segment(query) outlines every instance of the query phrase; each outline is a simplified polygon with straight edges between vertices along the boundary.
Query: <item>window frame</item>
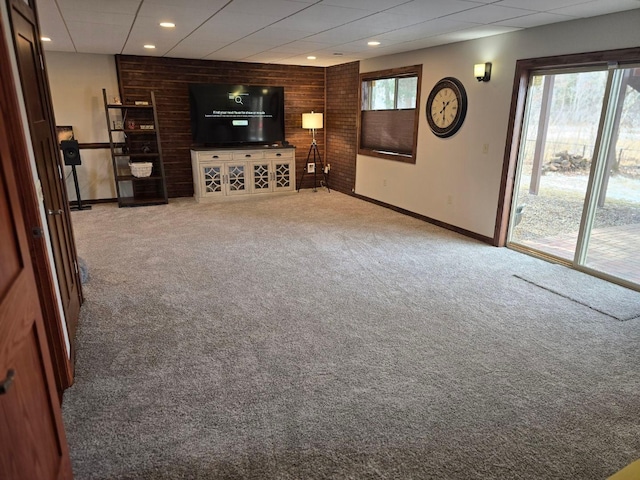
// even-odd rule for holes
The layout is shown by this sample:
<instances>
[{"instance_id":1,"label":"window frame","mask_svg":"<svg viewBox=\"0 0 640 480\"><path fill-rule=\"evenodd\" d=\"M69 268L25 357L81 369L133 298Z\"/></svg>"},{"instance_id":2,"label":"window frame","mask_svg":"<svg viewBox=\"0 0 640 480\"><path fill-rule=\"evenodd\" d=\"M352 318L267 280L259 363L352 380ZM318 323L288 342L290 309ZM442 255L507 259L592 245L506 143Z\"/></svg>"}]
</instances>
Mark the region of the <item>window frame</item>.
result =
<instances>
[{"instance_id":1,"label":"window frame","mask_svg":"<svg viewBox=\"0 0 640 480\"><path fill-rule=\"evenodd\" d=\"M410 66L370 72L360 74L359 93L358 136L357 138L358 148L358 154L407 163L415 164L416 162L418 131L420 111L420 98L422 78L422 64ZM374 111L383 112L401 112L405 112L414 110L411 153L384 150L364 147L362 146L363 134L363 118L364 112L370 112ZM373 110L364 109L363 100L363 84L367 82L392 78L396 79L394 104L397 105L397 99L398 79L407 77L417 77L416 94L416 105L414 109ZM367 107L371 106L369 98Z\"/></svg>"}]
</instances>

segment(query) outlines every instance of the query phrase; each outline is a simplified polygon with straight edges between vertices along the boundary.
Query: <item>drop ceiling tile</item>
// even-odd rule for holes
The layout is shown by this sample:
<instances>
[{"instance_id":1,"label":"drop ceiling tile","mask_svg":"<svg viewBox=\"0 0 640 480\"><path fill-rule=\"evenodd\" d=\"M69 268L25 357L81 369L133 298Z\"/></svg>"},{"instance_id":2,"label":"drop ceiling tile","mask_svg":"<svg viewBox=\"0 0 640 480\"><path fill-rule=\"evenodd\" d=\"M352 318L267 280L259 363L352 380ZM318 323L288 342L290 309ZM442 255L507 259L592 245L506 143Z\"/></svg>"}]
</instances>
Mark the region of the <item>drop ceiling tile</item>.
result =
<instances>
[{"instance_id":1,"label":"drop ceiling tile","mask_svg":"<svg viewBox=\"0 0 640 480\"><path fill-rule=\"evenodd\" d=\"M283 53L279 54L275 53L267 51L268 52L264 52L257 54L248 56L244 58L244 61L250 62L265 63L274 63L290 57L291 56Z\"/></svg>"},{"instance_id":2,"label":"drop ceiling tile","mask_svg":"<svg viewBox=\"0 0 640 480\"><path fill-rule=\"evenodd\" d=\"M152 44L156 46L156 50L169 50L182 40L184 36L172 31L166 31L159 27L145 28L141 26L139 17L138 21L128 36L127 43L125 46L126 53L130 54L129 49L137 46L141 47L146 44Z\"/></svg>"},{"instance_id":3,"label":"drop ceiling tile","mask_svg":"<svg viewBox=\"0 0 640 480\"><path fill-rule=\"evenodd\" d=\"M298 56L294 56L274 62L275 63L285 65L296 65L318 67L324 67L333 65L341 63L345 63L349 61L348 59L337 59L330 57L328 57L322 60L318 59L314 60L310 60L306 58L306 55L302 55ZM311 142L311 139L308 140Z\"/></svg>"},{"instance_id":4,"label":"drop ceiling tile","mask_svg":"<svg viewBox=\"0 0 640 480\"><path fill-rule=\"evenodd\" d=\"M184 0L144 0L143 7L148 4L162 6L169 6L180 7L184 9L207 10L214 12L219 10L227 4L229 0L188 0L188 2ZM89 0L93 2L97 0Z\"/></svg>"},{"instance_id":5,"label":"drop ceiling tile","mask_svg":"<svg viewBox=\"0 0 640 480\"><path fill-rule=\"evenodd\" d=\"M476 25L468 22L453 21L446 18L424 22L401 29L383 34L378 36L379 40L387 39L406 42L429 37L458 30L470 28Z\"/></svg>"},{"instance_id":6,"label":"drop ceiling tile","mask_svg":"<svg viewBox=\"0 0 640 480\"><path fill-rule=\"evenodd\" d=\"M378 47L373 47L368 45L364 40L360 42L352 42L339 45L335 45L327 47L322 49L318 49L315 53L321 53L324 55L330 55L337 51L346 55L359 53L374 49L377 51L379 51Z\"/></svg>"},{"instance_id":7,"label":"drop ceiling tile","mask_svg":"<svg viewBox=\"0 0 640 480\"><path fill-rule=\"evenodd\" d=\"M103 13L128 14L135 15L142 0L111 0L107 1L93 0L57 0L59 6L64 16L78 12L91 12L98 16Z\"/></svg>"},{"instance_id":8,"label":"drop ceiling tile","mask_svg":"<svg viewBox=\"0 0 640 480\"><path fill-rule=\"evenodd\" d=\"M213 53L207 56L202 58L204 60L227 61L243 61L242 58L237 58L239 57L235 54L226 54L221 52L219 53Z\"/></svg>"},{"instance_id":9,"label":"drop ceiling tile","mask_svg":"<svg viewBox=\"0 0 640 480\"><path fill-rule=\"evenodd\" d=\"M391 13L380 13L361 19L357 20L347 25L347 27L353 27L365 32L368 30L370 34L376 34L400 29L423 22L423 20L414 16Z\"/></svg>"},{"instance_id":10,"label":"drop ceiling tile","mask_svg":"<svg viewBox=\"0 0 640 480\"><path fill-rule=\"evenodd\" d=\"M127 55L132 55L147 56L158 57L166 55L168 50L167 48L145 49L142 43L136 43L128 42L126 46L122 49L122 54Z\"/></svg>"},{"instance_id":11,"label":"drop ceiling tile","mask_svg":"<svg viewBox=\"0 0 640 480\"><path fill-rule=\"evenodd\" d=\"M393 48L397 48L398 52L414 50L418 50L426 48L432 47L446 43L443 38L443 36L436 36L420 39L393 46Z\"/></svg>"},{"instance_id":12,"label":"drop ceiling tile","mask_svg":"<svg viewBox=\"0 0 640 480\"><path fill-rule=\"evenodd\" d=\"M357 20L348 24L336 27L309 37L306 39L316 41L338 43L345 43L360 39L370 39L386 32L393 31L399 31L409 26L420 22L421 20L410 16L382 13Z\"/></svg>"},{"instance_id":13,"label":"drop ceiling tile","mask_svg":"<svg viewBox=\"0 0 640 480\"><path fill-rule=\"evenodd\" d=\"M576 18L571 16L548 13L542 13L542 12L494 23L494 25L498 25L523 28L529 28L549 24L572 20Z\"/></svg>"},{"instance_id":14,"label":"drop ceiling tile","mask_svg":"<svg viewBox=\"0 0 640 480\"><path fill-rule=\"evenodd\" d=\"M364 10L317 4L280 21L276 25L284 28L308 30L311 34L316 33L345 24L371 14L371 12Z\"/></svg>"},{"instance_id":15,"label":"drop ceiling tile","mask_svg":"<svg viewBox=\"0 0 640 480\"><path fill-rule=\"evenodd\" d=\"M253 43L245 41L239 41L223 47L213 52L212 51L212 55L235 55L236 57L243 58L247 56L253 55L267 51L268 49L265 45Z\"/></svg>"},{"instance_id":16,"label":"drop ceiling tile","mask_svg":"<svg viewBox=\"0 0 640 480\"><path fill-rule=\"evenodd\" d=\"M261 15L285 17L295 14L297 12L309 7L309 4L288 1L286 0L261 0L257 2L254 0L234 0L224 9L226 11L256 15Z\"/></svg>"},{"instance_id":17,"label":"drop ceiling tile","mask_svg":"<svg viewBox=\"0 0 640 480\"><path fill-rule=\"evenodd\" d=\"M496 25L478 25L468 29L443 34L431 38L442 40L441 44L452 43L502 34L520 30L520 28Z\"/></svg>"},{"instance_id":18,"label":"drop ceiling tile","mask_svg":"<svg viewBox=\"0 0 640 480\"><path fill-rule=\"evenodd\" d=\"M367 32L360 29L353 30L347 26L341 26L313 35L306 37L305 40L326 43L345 43L362 38L367 36Z\"/></svg>"},{"instance_id":19,"label":"drop ceiling tile","mask_svg":"<svg viewBox=\"0 0 640 480\"><path fill-rule=\"evenodd\" d=\"M52 39L52 42L48 42L43 45L43 49L46 53L47 51L56 52L64 52L77 53L74 45L70 40L60 42Z\"/></svg>"},{"instance_id":20,"label":"drop ceiling tile","mask_svg":"<svg viewBox=\"0 0 640 480\"><path fill-rule=\"evenodd\" d=\"M104 12L97 14L95 12L84 10L75 10L71 12L65 13L65 18L67 22L73 22L96 23L110 25L120 25L130 28L134 21L136 15L128 13L116 13L110 12L106 13Z\"/></svg>"},{"instance_id":21,"label":"drop ceiling tile","mask_svg":"<svg viewBox=\"0 0 640 480\"><path fill-rule=\"evenodd\" d=\"M41 34L52 39L52 42L43 42L43 46L45 51L49 50L53 51L74 52L75 48L72 42L68 32L63 22L54 0L39 0L38 7L40 20Z\"/></svg>"},{"instance_id":22,"label":"drop ceiling tile","mask_svg":"<svg viewBox=\"0 0 640 480\"><path fill-rule=\"evenodd\" d=\"M231 33L235 33L234 37L239 38L246 35L268 26L277 21L278 17L235 12L222 11L210 19L203 25L198 30L209 30L220 36Z\"/></svg>"},{"instance_id":23,"label":"drop ceiling tile","mask_svg":"<svg viewBox=\"0 0 640 480\"><path fill-rule=\"evenodd\" d=\"M602 15L622 11L640 8L640 2L637 0L612 0L600 1L593 1L572 6L561 8L551 10L551 13L555 13L564 15L568 15L578 17L588 17Z\"/></svg>"},{"instance_id":24,"label":"drop ceiling tile","mask_svg":"<svg viewBox=\"0 0 640 480\"><path fill-rule=\"evenodd\" d=\"M203 59L212 53L211 52L216 50L215 46L211 45L199 45L189 46L179 45L168 51L163 56L179 58L199 59Z\"/></svg>"},{"instance_id":25,"label":"drop ceiling tile","mask_svg":"<svg viewBox=\"0 0 640 480\"><path fill-rule=\"evenodd\" d=\"M229 42L215 38L215 36L202 32L195 32L194 34L183 39L169 50L167 51L166 55L172 57L197 58L203 58L214 51L226 46Z\"/></svg>"},{"instance_id":26,"label":"drop ceiling tile","mask_svg":"<svg viewBox=\"0 0 640 480\"><path fill-rule=\"evenodd\" d=\"M542 12L555 9L578 4L585 3L586 0L534 0L536 1L528 0L502 0L493 4L499 6L522 8Z\"/></svg>"},{"instance_id":27,"label":"drop ceiling tile","mask_svg":"<svg viewBox=\"0 0 640 480\"><path fill-rule=\"evenodd\" d=\"M268 26L250 35L247 39L253 41L262 41L270 45L286 43L302 39L308 36L308 32L300 30L283 29L275 26Z\"/></svg>"},{"instance_id":28,"label":"drop ceiling tile","mask_svg":"<svg viewBox=\"0 0 640 480\"><path fill-rule=\"evenodd\" d=\"M168 21L173 23L177 26L172 30L165 29L161 29L167 31L178 31L188 34L212 16L219 8L194 8L182 6L177 6L157 4L151 4L145 1L138 14L137 23L142 18L152 19L155 24L154 26L158 28L161 21Z\"/></svg>"},{"instance_id":29,"label":"drop ceiling tile","mask_svg":"<svg viewBox=\"0 0 640 480\"><path fill-rule=\"evenodd\" d=\"M126 26L80 22L67 22L68 28L75 45L78 53L120 53L123 47L130 29Z\"/></svg>"},{"instance_id":30,"label":"drop ceiling tile","mask_svg":"<svg viewBox=\"0 0 640 480\"><path fill-rule=\"evenodd\" d=\"M277 53L284 53L292 55L301 54L307 54L307 52L312 52L325 49L333 48L331 44L316 42L301 41L288 44L281 45L277 47L271 48L269 51Z\"/></svg>"},{"instance_id":31,"label":"drop ceiling tile","mask_svg":"<svg viewBox=\"0 0 640 480\"><path fill-rule=\"evenodd\" d=\"M492 5L486 5L470 10L454 14L448 17L449 20L453 20L481 24L488 24L532 14L537 12L530 10L508 7L503 7Z\"/></svg>"},{"instance_id":32,"label":"drop ceiling tile","mask_svg":"<svg viewBox=\"0 0 640 480\"><path fill-rule=\"evenodd\" d=\"M439 18L472 9L481 8L480 4L459 0L414 0L410 2L391 9L386 12L410 16L410 17L422 20L429 20Z\"/></svg>"},{"instance_id":33,"label":"drop ceiling tile","mask_svg":"<svg viewBox=\"0 0 640 480\"><path fill-rule=\"evenodd\" d=\"M338 6L366 10L373 12L384 11L395 6L405 3L409 0L322 0L324 5Z\"/></svg>"}]
</instances>

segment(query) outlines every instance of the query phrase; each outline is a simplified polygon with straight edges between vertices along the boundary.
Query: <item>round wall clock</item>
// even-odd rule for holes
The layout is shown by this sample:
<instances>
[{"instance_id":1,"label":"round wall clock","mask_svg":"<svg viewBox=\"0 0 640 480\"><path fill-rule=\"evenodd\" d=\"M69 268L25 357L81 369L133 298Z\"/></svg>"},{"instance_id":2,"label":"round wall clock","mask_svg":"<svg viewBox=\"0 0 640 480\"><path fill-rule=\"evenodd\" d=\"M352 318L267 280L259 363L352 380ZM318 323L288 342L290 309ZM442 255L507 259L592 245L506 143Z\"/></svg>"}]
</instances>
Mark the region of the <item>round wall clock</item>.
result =
<instances>
[{"instance_id":1,"label":"round wall clock","mask_svg":"<svg viewBox=\"0 0 640 480\"><path fill-rule=\"evenodd\" d=\"M437 137L446 138L452 136L459 130L463 123L466 115L467 107L467 97L465 89L461 82L455 78L451 77L446 77L437 82L431 91L427 100L426 107L426 114L427 120L432 131Z\"/></svg>"}]
</instances>

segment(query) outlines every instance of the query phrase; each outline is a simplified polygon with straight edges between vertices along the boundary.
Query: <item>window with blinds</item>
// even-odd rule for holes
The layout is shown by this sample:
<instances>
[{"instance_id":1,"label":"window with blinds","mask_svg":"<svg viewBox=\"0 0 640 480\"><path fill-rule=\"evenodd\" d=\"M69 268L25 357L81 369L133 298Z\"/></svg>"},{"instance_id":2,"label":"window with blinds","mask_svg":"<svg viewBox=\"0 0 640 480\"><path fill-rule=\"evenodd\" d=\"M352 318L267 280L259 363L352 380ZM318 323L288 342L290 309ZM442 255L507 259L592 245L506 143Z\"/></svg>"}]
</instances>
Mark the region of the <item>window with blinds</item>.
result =
<instances>
[{"instance_id":1,"label":"window with blinds","mask_svg":"<svg viewBox=\"0 0 640 480\"><path fill-rule=\"evenodd\" d=\"M361 113L359 137L359 154L374 156L415 164L419 105L420 84L422 65L361 74Z\"/></svg>"}]
</instances>

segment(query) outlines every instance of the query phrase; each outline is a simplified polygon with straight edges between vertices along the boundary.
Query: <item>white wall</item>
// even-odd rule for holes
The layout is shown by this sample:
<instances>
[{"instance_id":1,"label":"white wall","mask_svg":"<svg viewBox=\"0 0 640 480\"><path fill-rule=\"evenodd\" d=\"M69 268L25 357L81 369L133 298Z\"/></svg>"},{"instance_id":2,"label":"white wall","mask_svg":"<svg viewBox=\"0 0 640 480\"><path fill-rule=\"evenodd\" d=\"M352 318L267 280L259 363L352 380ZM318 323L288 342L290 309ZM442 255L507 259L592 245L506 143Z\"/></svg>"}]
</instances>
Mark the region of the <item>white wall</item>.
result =
<instances>
[{"instance_id":1,"label":"white wall","mask_svg":"<svg viewBox=\"0 0 640 480\"><path fill-rule=\"evenodd\" d=\"M367 72L418 64L423 65L416 165L358 155L356 169L356 193L489 237L493 237L497 209L516 60L529 58L640 46L640 9L621 13L561 23L465 42L361 61L360 72ZM469 102L465 123L455 136L447 139L436 138L430 131L426 120L425 105L429 92L438 80L448 76L457 77L465 85ZM473 76L473 64L492 61L492 76L490 83L479 83ZM484 143L489 145L488 154L482 153Z\"/></svg>"},{"instance_id":2,"label":"white wall","mask_svg":"<svg viewBox=\"0 0 640 480\"><path fill-rule=\"evenodd\" d=\"M73 126L75 137L79 143L99 143L108 142L108 135L102 95L102 89L106 88L109 96L118 96L118 88L115 58L111 55L82 54L58 52L45 52L56 124ZM85 149L80 151L82 163L77 169L82 200L97 199L111 199L116 197L114 178L109 148L97 150ZM75 189L70 167L65 167L67 190L70 201L76 199Z\"/></svg>"}]
</instances>

